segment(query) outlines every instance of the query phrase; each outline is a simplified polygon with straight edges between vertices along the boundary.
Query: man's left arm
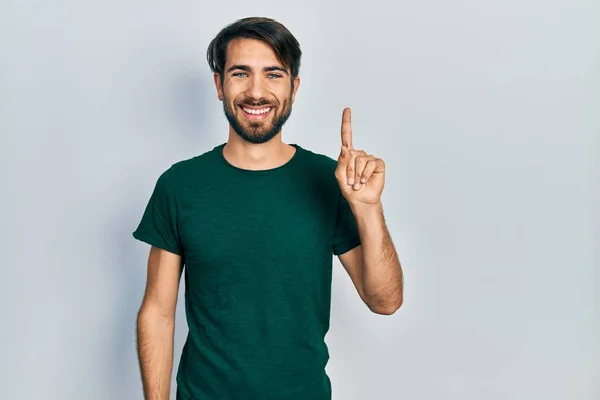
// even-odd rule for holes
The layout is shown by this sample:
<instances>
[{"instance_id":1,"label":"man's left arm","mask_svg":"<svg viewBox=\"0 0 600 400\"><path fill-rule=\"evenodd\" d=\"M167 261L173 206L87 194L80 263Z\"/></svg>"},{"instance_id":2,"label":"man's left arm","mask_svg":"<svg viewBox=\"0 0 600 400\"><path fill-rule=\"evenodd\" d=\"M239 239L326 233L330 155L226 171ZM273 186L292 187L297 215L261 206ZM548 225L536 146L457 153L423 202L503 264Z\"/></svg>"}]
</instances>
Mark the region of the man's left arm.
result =
<instances>
[{"instance_id":1,"label":"man's left arm","mask_svg":"<svg viewBox=\"0 0 600 400\"><path fill-rule=\"evenodd\" d=\"M349 205L356 220L361 241L361 245L339 256L339 260L351 278L361 298L372 312L391 316L403 304L403 274L398 255L385 222L382 204L380 202L375 206Z\"/></svg>"},{"instance_id":2,"label":"man's left arm","mask_svg":"<svg viewBox=\"0 0 600 400\"><path fill-rule=\"evenodd\" d=\"M383 160L360 150L354 149L352 142L351 115L350 109L346 108L342 114L341 137L342 145L335 174L343 196L347 201L356 222L360 238L361 245L339 256L340 261L350 276L361 298L374 313L392 315L403 303L403 275L398 255L386 225L381 200L385 179L385 165Z\"/></svg>"}]
</instances>

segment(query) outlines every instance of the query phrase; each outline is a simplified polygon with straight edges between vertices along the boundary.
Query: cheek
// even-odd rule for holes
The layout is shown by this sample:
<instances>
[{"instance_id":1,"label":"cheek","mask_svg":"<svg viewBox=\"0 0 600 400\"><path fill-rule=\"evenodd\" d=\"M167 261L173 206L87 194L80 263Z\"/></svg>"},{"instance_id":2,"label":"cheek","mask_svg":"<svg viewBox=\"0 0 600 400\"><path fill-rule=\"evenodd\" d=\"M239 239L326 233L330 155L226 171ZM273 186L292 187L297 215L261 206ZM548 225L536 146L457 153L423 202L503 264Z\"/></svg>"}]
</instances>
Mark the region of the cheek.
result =
<instances>
[{"instance_id":1,"label":"cheek","mask_svg":"<svg viewBox=\"0 0 600 400\"><path fill-rule=\"evenodd\" d=\"M287 103L293 98L293 93L289 87L288 87L284 89L282 88L273 93L276 95L278 102L283 105Z\"/></svg>"},{"instance_id":2,"label":"cheek","mask_svg":"<svg viewBox=\"0 0 600 400\"><path fill-rule=\"evenodd\" d=\"M226 82L222 89L224 97L230 101L234 102L239 100L239 99L243 97L242 92L243 94L243 88L240 88L239 85L236 85Z\"/></svg>"}]
</instances>

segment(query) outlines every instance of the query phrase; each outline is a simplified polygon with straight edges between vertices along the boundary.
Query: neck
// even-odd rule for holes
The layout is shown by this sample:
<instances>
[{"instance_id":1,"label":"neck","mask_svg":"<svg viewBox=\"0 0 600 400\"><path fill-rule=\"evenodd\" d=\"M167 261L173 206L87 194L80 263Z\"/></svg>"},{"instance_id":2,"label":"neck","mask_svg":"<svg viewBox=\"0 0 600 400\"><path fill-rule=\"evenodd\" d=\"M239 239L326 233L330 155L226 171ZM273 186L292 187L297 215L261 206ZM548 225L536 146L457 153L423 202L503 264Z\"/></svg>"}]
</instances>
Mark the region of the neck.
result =
<instances>
[{"instance_id":1,"label":"neck","mask_svg":"<svg viewBox=\"0 0 600 400\"><path fill-rule=\"evenodd\" d=\"M223 155L229 163L241 169L254 170L266 170L279 167L287 163L293 156L296 150L293 146L283 143L280 133L267 143L255 144L247 142L242 139L234 132L230 129L229 138L223 150Z\"/></svg>"}]
</instances>

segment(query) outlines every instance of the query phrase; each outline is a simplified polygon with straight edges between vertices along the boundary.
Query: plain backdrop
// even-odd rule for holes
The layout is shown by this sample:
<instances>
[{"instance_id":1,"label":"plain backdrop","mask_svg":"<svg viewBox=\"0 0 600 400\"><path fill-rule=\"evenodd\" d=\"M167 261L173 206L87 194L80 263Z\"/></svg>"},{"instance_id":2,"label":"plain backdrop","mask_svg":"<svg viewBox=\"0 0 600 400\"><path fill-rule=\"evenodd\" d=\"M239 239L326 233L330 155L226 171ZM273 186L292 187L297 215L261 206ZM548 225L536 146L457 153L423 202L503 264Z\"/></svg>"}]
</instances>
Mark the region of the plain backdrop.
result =
<instances>
[{"instance_id":1,"label":"plain backdrop","mask_svg":"<svg viewBox=\"0 0 600 400\"><path fill-rule=\"evenodd\" d=\"M143 1L135 0L53 1L1 0L0 5L0 154L1 158L0 399L113 400L142 398L135 346L135 318L144 290L148 246L131 238L159 174L175 162L204 152L227 140L227 126L204 55L209 42L224 25L244 16L270 16L286 24L302 45L301 85L292 116L284 129L284 140L333 157L338 155L342 108L352 106L355 145L386 160L389 172L383 199L388 224L405 271L405 304L393 317L369 313L336 258L334 265L332 324L327 340L332 358L327 368L333 383L334 400L592 400L600 398L600 250L600 3L591 0L427 1L274 2ZM187 330L182 301L177 309L176 366Z\"/></svg>"}]
</instances>

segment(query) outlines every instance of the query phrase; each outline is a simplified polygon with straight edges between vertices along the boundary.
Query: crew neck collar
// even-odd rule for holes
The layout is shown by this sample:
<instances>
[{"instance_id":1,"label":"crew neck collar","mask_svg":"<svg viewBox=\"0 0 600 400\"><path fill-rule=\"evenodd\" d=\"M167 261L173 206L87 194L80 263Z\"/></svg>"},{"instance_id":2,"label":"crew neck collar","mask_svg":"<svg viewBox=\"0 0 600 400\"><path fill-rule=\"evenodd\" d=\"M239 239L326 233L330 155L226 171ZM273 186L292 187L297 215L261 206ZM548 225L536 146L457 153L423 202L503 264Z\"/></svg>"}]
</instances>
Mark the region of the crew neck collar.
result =
<instances>
[{"instance_id":1,"label":"crew neck collar","mask_svg":"<svg viewBox=\"0 0 600 400\"><path fill-rule=\"evenodd\" d=\"M295 143L290 143L289 145L293 146L296 150L290 159L282 165L272 168L260 170L254 170L246 169L235 166L228 161L225 157L223 153L224 146L228 143L224 143L214 148L222 162L229 168L238 171L245 173L252 174L266 174L274 172L288 168L295 163L299 156L302 150L303 150L301 146Z\"/></svg>"}]
</instances>

